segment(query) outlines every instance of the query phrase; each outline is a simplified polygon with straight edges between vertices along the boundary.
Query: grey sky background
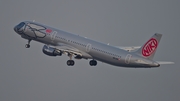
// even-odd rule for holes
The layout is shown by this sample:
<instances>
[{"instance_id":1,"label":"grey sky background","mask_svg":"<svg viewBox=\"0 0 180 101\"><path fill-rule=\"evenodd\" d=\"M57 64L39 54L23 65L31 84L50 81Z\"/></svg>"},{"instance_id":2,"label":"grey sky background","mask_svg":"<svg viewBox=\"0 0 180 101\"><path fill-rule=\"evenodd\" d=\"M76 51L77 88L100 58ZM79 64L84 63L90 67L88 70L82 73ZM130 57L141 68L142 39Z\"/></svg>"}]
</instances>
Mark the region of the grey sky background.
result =
<instances>
[{"instance_id":1,"label":"grey sky background","mask_svg":"<svg viewBox=\"0 0 180 101\"><path fill-rule=\"evenodd\" d=\"M0 28L1 32L0 43L0 101L180 101L180 78L179 56L180 21L180 1L178 0L0 0ZM173 61L177 64L171 65L162 65L158 68L144 69L133 69L116 67L104 63L98 62L97 67L90 67L88 60L75 60L76 63L74 67L70 67L66 66L66 62L69 58L65 55L61 57L49 57L42 53L43 44L32 41L30 50L24 47L28 40L23 39L13 31L13 27L22 21L26 21L27 20L34 20L37 22L83 36L112 45L119 46L134 46L143 44L156 32L164 34L155 56L155 60Z\"/></svg>"}]
</instances>

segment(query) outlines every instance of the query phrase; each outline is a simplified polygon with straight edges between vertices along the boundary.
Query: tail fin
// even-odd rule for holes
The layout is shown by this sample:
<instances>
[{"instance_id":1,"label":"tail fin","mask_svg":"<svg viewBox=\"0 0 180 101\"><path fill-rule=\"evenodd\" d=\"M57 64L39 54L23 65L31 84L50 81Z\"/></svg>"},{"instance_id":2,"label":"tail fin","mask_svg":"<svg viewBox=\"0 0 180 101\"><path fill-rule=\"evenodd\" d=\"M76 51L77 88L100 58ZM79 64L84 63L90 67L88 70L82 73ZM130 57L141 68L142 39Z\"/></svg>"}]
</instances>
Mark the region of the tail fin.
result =
<instances>
[{"instance_id":1,"label":"tail fin","mask_svg":"<svg viewBox=\"0 0 180 101\"><path fill-rule=\"evenodd\" d=\"M136 51L136 53L140 55L145 58L149 59L153 59L154 56L157 48L159 44L160 40L162 36L162 34L155 33L141 48Z\"/></svg>"}]
</instances>

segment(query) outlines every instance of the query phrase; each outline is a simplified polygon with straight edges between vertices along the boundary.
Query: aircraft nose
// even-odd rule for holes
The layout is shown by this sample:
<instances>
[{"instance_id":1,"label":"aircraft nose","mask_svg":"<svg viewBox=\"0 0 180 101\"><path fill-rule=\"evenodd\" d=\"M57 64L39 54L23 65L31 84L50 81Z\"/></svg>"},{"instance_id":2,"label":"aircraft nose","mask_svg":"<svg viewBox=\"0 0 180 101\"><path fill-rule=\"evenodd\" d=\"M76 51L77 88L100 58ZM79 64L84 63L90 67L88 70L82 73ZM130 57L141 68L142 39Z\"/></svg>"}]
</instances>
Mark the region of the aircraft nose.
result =
<instances>
[{"instance_id":1,"label":"aircraft nose","mask_svg":"<svg viewBox=\"0 0 180 101\"><path fill-rule=\"evenodd\" d=\"M14 29L15 32L17 32L17 26L15 26Z\"/></svg>"},{"instance_id":2,"label":"aircraft nose","mask_svg":"<svg viewBox=\"0 0 180 101\"><path fill-rule=\"evenodd\" d=\"M22 22L21 23L17 25L14 27L14 31L18 33L21 33L25 24L26 23Z\"/></svg>"}]
</instances>

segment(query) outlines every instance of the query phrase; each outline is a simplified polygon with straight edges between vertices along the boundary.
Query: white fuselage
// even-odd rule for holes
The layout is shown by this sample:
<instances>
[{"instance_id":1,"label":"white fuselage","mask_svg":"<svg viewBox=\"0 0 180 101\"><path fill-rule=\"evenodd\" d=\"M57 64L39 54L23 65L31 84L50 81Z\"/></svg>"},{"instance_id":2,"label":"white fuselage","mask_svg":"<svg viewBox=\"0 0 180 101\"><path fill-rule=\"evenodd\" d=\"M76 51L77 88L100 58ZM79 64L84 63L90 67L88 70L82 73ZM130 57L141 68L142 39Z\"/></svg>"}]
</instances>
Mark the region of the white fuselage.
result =
<instances>
[{"instance_id":1,"label":"white fuselage","mask_svg":"<svg viewBox=\"0 0 180 101\"><path fill-rule=\"evenodd\" d=\"M88 59L89 58L103 62L113 65L117 66L130 67L156 67L158 66L156 62L152 61L153 60L146 59L133 52L129 52L110 45L105 44L77 35L66 32L47 26L32 22L26 21L28 22L24 22L25 24L19 32L16 30L18 29L14 30L24 38L27 39L31 39L49 45L56 47L60 47L64 45L73 49L74 50L76 49L78 53L82 54L83 57Z\"/></svg>"}]
</instances>

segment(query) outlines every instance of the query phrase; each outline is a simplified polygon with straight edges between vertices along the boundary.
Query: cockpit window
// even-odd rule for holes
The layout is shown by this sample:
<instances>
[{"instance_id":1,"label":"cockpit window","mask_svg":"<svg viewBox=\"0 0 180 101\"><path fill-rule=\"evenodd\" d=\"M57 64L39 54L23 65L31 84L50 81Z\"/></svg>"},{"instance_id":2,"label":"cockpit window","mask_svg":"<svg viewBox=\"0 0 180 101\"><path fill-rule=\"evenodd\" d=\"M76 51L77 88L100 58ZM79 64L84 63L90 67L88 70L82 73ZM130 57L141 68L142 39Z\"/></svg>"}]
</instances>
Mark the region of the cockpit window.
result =
<instances>
[{"instance_id":1,"label":"cockpit window","mask_svg":"<svg viewBox=\"0 0 180 101\"><path fill-rule=\"evenodd\" d=\"M25 24L26 23L22 22L21 23L17 25L17 28L18 30L22 28Z\"/></svg>"}]
</instances>

